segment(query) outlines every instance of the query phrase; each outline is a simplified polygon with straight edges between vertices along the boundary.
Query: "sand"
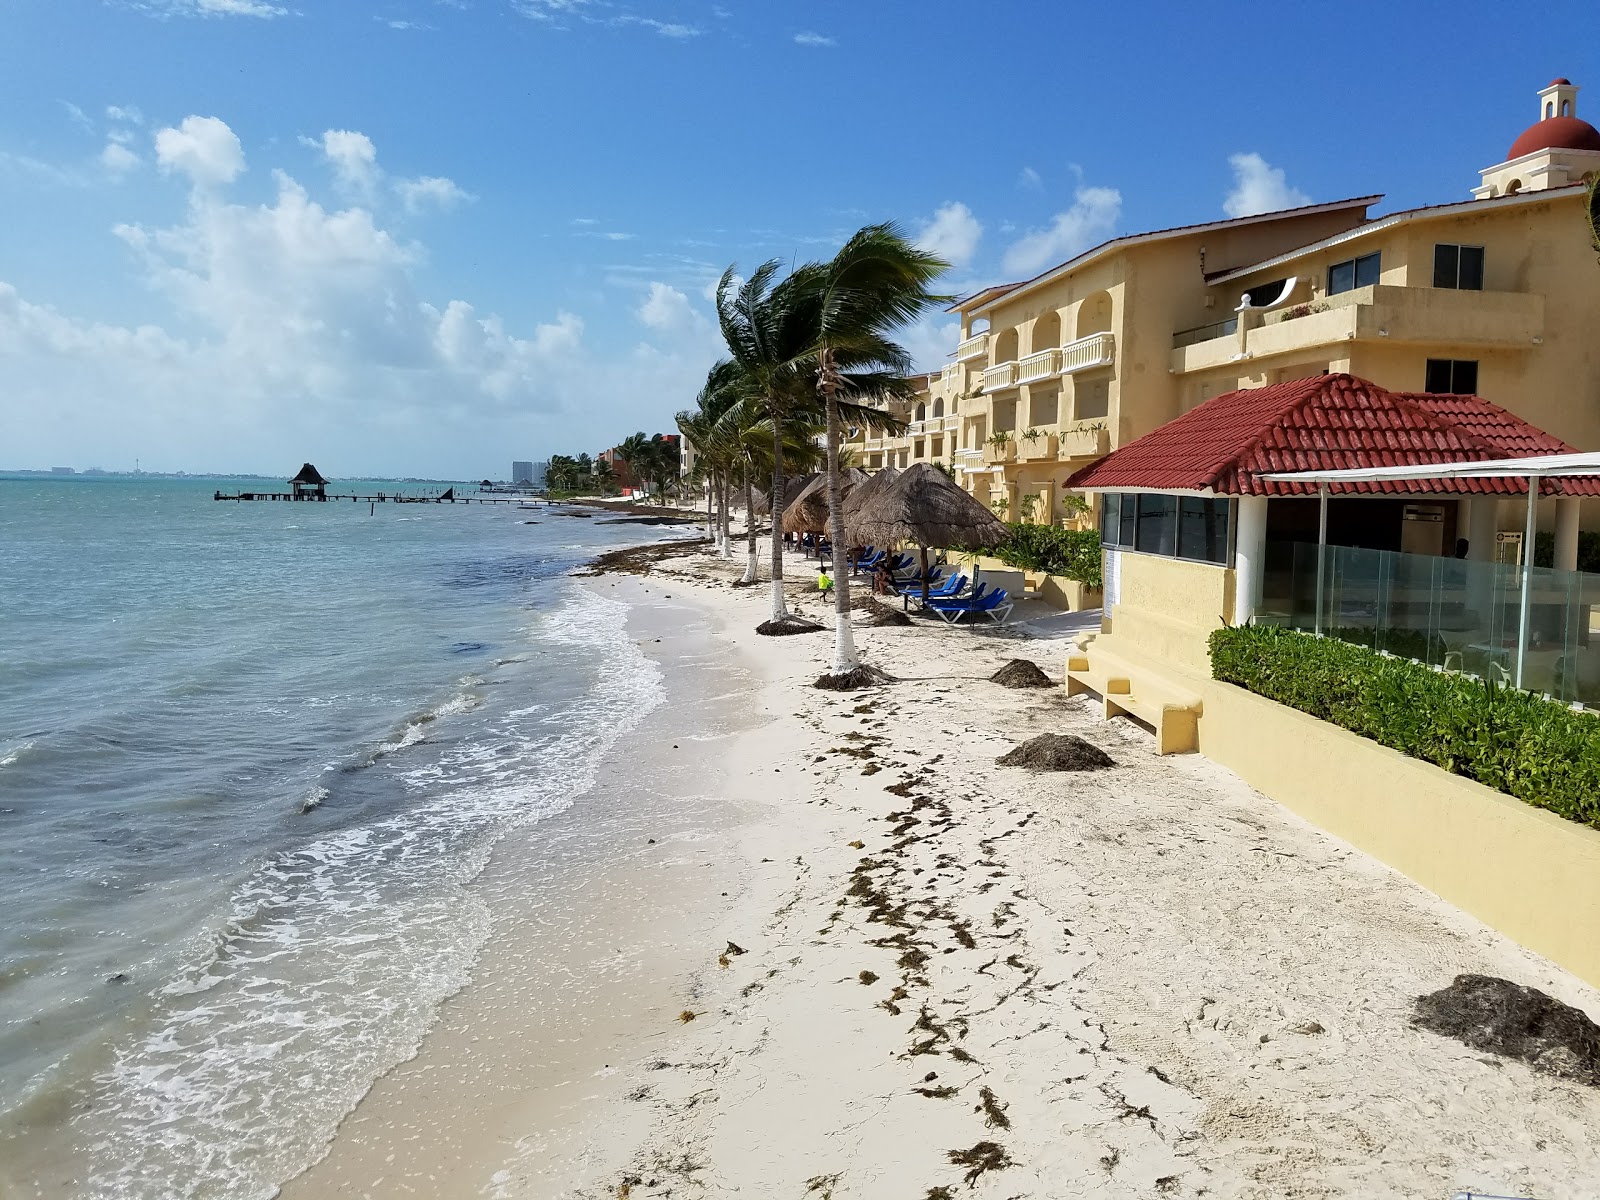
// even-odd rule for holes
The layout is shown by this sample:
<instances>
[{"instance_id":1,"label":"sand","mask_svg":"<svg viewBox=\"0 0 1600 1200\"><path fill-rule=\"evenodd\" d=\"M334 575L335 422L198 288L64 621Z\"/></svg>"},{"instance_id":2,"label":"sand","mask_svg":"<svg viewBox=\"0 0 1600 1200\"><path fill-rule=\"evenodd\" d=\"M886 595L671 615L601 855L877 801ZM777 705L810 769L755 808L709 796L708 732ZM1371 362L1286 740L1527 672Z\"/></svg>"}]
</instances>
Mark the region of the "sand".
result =
<instances>
[{"instance_id":1,"label":"sand","mask_svg":"<svg viewBox=\"0 0 1600 1200\"><path fill-rule=\"evenodd\" d=\"M848 694L811 687L830 659L831 634L759 639L768 590L728 587L743 565L703 555L588 584L636 603L630 631L662 660L674 697L613 754L615 841L575 855L569 937L519 916L519 847L502 846L486 885L501 888L507 916L491 951L416 1058L382 1081L341 1130L327 1159L282 1194L534 1197L821 1197L1448 1196L1459 1190L1548 1197L1600 1196L1600 1092L1412 1027L1413 1000L1467 972L1510 978L1600 1017L1600 994L1352 848L1314 829L1199 756L1156 757L1149 731L1056 689L1012 691L986 678L1013 656L1059 665L1073 620L1022 607L1013 630L857 626L859 647L898 682ZM1044 732L1075 734L1105 749L1118 766L1093 772L1037 773L994 765L1013 746Z\"/></svg>"}]
</instances>

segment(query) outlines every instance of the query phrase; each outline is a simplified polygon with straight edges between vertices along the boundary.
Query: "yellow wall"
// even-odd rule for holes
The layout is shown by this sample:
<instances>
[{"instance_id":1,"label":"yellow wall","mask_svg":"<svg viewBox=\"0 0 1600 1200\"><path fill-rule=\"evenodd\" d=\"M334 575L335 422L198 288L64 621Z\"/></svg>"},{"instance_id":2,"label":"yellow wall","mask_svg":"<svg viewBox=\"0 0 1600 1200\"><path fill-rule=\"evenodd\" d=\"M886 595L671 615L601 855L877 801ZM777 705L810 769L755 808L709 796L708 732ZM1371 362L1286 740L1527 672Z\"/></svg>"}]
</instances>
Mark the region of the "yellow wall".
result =
<instances>
[{"instance_id":1,"label":"yellow wall","mask_svg":"<svg viewBox=\"0 0 1600 1200\"><path fill-rule=\"evenodd\" d=\"M1127 551L1119 551L1119 578L1116 602L1108 616L1118 639L1158 660L1169 661L1187 670L1209 675L1209 661L1206 640L1211 631L1233 620L1234 571L1219 566Z\"/></svg>"},{"instance_id":2,"label":"yellow wall","mask_svg":"<svg viewBox=\"0 0 1600 1200\"><path fill-rule=\"evenodd\" d=\"M1199 723L1200 751L1314 824L1368 852L1448 901L1595 985L1600 987L1600 833L1230 685L1207 680L1202 686L1203 714Z\"/></svg>"}]
</instances>

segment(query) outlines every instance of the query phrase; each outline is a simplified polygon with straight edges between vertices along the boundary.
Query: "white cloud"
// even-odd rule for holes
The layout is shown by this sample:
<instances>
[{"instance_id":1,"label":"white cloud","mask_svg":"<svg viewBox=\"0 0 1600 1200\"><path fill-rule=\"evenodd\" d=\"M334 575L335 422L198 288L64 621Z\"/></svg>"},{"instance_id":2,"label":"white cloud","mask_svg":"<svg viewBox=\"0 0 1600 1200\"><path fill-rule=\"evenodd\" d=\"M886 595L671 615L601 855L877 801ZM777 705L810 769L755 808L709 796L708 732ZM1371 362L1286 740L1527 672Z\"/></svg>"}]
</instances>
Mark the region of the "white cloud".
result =
<instances>
[{"instance_id":1,"label":"white cloud","mask_svg":"<svg viewBox=\"0 0 1600 1200\"><path fill-rule=\"evenodd\" d=\"M95 125L80 106L72 102L64 100L60 102L73 123L86 130L94 131Z\"/></svg>"},{"instance_id":2,"label":"white cloud","mask_svg":"<svg viewBox=\"0 0 1600 1200\"><path fill-rule=\"evenodd\" d=\"M1047 266L1068 259L1106 239L1114 230L1120 215L1121 195L1116 189L1101 187L1081 187L1076 190L1072 207L1056 215L1047 228L1028 232L1007 250L1003 262L1004 270L1011 275L1032 275Z\"/></svg>"},{"instance_id":3,"label":"white cloud","mask_svg":"<svg viewBox=\"0 0 1600 1200\"><path fill-rule=\"evenodd\" d=\"M1233 154L1228 160L1234 172L1234 186L1224 201L1224 213L1235 218L1302 206L1312 202L1309 196L1288 185L1284 170L1269 165L1257 152Z\"/></svg>"},{"instance_id":4,"label":"white cloud","mask_svg":"<svg viewBox=\"0 0 1600 1200\"><path fill-rule=\"evenodd\" d=\"M646 298L636 310L639 320L649 328L666 334L679 334L703 331L710 323L704 314L694 308L685 293L663 282L652 281Z\"/></svg>"},{"instance_id":5,"label":"white cloud","mask_svg":"<svg viewBox=\"0 0 1600 1200\"><path fill-rule=\"evenodd\" d=\"M303 143L320 149L333 170L337 181L345 189L363 197L370 197L381 177L377 162L377 148L368 136L357 131L329 129L318 139L301 138Z\"/></svg>"},{"instance_id":6,"label":"white cloud","mask_svg":"<svg viewBox=\"0 0 1600 1200\"><path fill-rule=\"evenodd\" d=\"M144 120L141 110L134 106L123 106L111 105L106 108L105 113L107 119L114 122L138 125L142 124Z\"/></svg>"},{"instance_id":7,"label":"white cloud","mask_svg":"<svg viewBox=\"0 0 1600 1200\"><path fill-rule=\"evenodd\" d=\"M923 225L914 239L919 246L943 258L955 267L964 267L972 259L981 238L983 227L964 203L949 202L938 209L930 221Z\"/></svg>"},{"instance_id":8,"label":"white cloud","mask_svg":"<svg viewBox=\"0 0 1600 1200\"><path fill-rule=\"evenodd\" d=\"M808 47L833 47L837 45L836 39L813 31L803 31L794 35L793 40L795 44Z\"/></svg>"},{"instance_id":9,"label":"white cloud","mask_svg":"<svg viewBox=\"0 0 1600 1200\"><path fill-rule=\"evenodd\" d=\"M570 223L577 226L592 226L600 223L599 219L583 217L581 218L573 218Z\"/></svg>"},{"instance_id":10,"label":"white cloud","mask_svg":"<svg viewBox=\"0 0 1600 1200\"><path fill-rule=\"evenodd\" d=\"M288 15L288 8L260 0L146 0L142 3L135 1L132 6L156 16L195 16L208 17L231 16L245 16L269 19Z\"/></svg>"},{"instance_id":11,"label":"white cloud","mask_svg":"<svg viewBox=\"0 0 1600 1200\"><path fill-rule=\"evenodd\" d=\"M232 182L245 168L244 157L240 141L228 125L218 118L190 115L176 128L162 128L155 136L156 159L164 171L177 171L186 175L195 185L218 185Z\"/></svg>"},{"instance_id":12,"label":"white cloud","mask_svg":"<svg viewBox=\"0 0 1600 1200\"><path fill-rule=\"evenodd\" d=\"M473 199L472 195L449 178L437 176L423 176L419 178L399 181L395 186L407 210L415 214L428 210L447 211L466 201Z\"/></svg>"},{"instance_id":13,"label":"white cloud","mask_svg":"<svg viewBox=\"0 0 1600 1200\"><path fill-rule=\"evenodd\" d=\"M103 168L114 177L120 177L139 165L140 158L119 141L109 140L101 153L100 162Z\"/></svg>"},{"instance_id":14,"label":"white cloud","mask_svg":"<svg viewBox=\"0 0 1600 1200\"><path fill-rule=\"evenodd\" d=\"M0 283L0 422L12 462L120 462L138 452L153 469L281 469L311 457L326 469L482 477L511 446L524 453L590 449L637 427L664 427L669 413L692 397L715 353L715 329L677 287L652 287L635 312L652 340L603 352L592 345L581 314L564 309L514 322L458 298L434 301L420 295L416 273L425 249L384 229L368 207L327 208L291 176L274 171L275 195L264 203L235 203L224 185L243 169L243 155L226 124L197 117L157 136L162 166L195 182L174 220L115 227L147 292L169 311L158 318L115 325L81 319Z\"/></svg>"},{"instance_id":15,"label":"white cloud","mask_svg":"<svg viewBox=\"0 0 1600 1200\"><path fill-rule=\"evenodd\" d=\"M960 324L942 312L924 317L900 330L896 338L910 355L917 371L924 372L939 369L948 362L959 341Z\"/></svg>"},{"instance_id":16,"label":"white cloud","mask_svg":"<svg viewBox=\"0 0 1600 1200\"><path fill-rule=\"evenodd\" d=\"M1042 179L1039 173L1030 166L1024 166L1019 173L1016 186L1032 190L1036 190L1042 187Z\"/></svg>"}]
</instances>

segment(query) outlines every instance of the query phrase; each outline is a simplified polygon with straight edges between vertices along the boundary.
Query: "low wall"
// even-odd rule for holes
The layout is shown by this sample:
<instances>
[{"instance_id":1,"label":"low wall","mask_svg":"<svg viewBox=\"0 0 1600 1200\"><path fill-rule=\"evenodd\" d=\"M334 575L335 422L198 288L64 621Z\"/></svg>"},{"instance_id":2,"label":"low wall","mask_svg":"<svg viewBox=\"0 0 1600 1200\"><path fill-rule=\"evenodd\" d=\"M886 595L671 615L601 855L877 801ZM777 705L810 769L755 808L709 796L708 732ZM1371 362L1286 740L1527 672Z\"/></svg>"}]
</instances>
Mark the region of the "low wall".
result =
<instances>
[{"instance_id":1,"label":"low wall","mask_svg":"<svg viewBox=\"0 0 1600 1200\"><path fill-rule=\"evenodd\" d=\"M981 573L980 578L992 587L1004 587L1017 599L1027 593L1065 611L1081 611L1098 607L1102 604L1102 590L1090 588L1076 580L1034 571L1024 571L989 556L969 556L961 559L962 570L971 575L975 567Z\"/></svg>"},{"instance_id":2,"label":"low wall","mask_svg":"<svg viewBox=\"0 0 1600 1200\"><path fill-rule=\"evenodd\" d=\"M1119 554L1119 599L1107 615L1118 636L1157 660L1175 663L1187 670L1209 677L1210 670L1207 640L1210 632L1232 618L1235 571L1218 566L1161 556L1124 551Z\"/></svg>"},{"instance_id":3,"label":"low wall","mask_svg":"<svg viewBox=\"0 0 1600 1200\"><path fill-rule=\"evenodd\" d=\"M1521 944L1600 987L1600 833L1227 683L1202 682L1204 711L1199 723L1199 752L1234 771L1254 787L1316 825L1364 850Z\"/></svg>"}]
</instances>

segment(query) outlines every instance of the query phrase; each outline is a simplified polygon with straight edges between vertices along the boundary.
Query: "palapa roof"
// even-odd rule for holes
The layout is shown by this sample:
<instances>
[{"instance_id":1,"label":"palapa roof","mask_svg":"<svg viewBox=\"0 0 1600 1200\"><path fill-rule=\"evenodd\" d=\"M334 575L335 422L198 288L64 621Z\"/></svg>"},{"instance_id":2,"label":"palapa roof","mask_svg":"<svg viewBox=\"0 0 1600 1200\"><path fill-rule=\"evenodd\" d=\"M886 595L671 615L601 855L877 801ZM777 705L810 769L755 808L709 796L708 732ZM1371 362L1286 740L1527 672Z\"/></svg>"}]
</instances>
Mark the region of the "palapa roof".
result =
<instances>
[{"instance_id":1,"label":"palapa roof","mask_svg":"<svg viewBox=\"0 0 1600 1200\"><path fill-rule=\"evenodd\" d=\"M818 476L813 472L795 476L787 476L784 483L785 501L778 509L782 513ZM767 515L770 511L769 496L766 490L754 489L753 502L755 515Z\"/></svg>"},{"instance_id":2,"label":"palapa roof","mask_svg":"<svg viewBox=\"0 0 1600 1200\"><path fill-rule=\"evenodd\" d=\"M1350 374L1333 374L1222 394L1077 472L1065 483L1067 488L1100 491L1189 491L1225 495L1286 496L1316 494L1315 484L1261 478L1272 473L1394 466L1444 465L1569 452L1573 447L1479 396L1394 392ZM1392 480L1329 485L1332 494L1526 494L1526 480L1504 477L1439 480ZM1600 479L1547 479L1544 491L1560 495L1600 495Z\"/></svg>"},{"instance_id":3,"label":"palapa roof","mask_svg":"<svg viewBox=\"0 0 1600 1200\"><path fill-rule=\"evenodd\" d=\"M305 462L298 474L289 481L292 484L303 484L324 485L330 482L323 477L311 463Z\"/></svg>"},{"instance_id":4,"label":"palapa roof","mask_svg":"<svg viewBox=\"0 0 1600 1200\"><path fill-rule=\"evenodd\" d=\"M938 548L956 547L988 548L1004 544L1010 537L1010 530L996 515L973 498L944 473L926 463L916 463L902 472L894 481L861 504L847 523L846 533L850 543L883 546L908 544Z\"/></svg>"},{"instance_id":5,"label":"palapa roof","mask_svg":"<svg viewBox=\"0 0 1600 1200\"><path fill-rule=\"evenodd\" d=\"M785 533L827 532L829 520L827 488L829 476L824 472L816 476L783 511L782 526ZM866 472L858 468L848 468L840 472L841 500L847 499L855 487L868 481L869 477Z\"/></svg>"},{"instance_id":6,"label":"palapa roof","mask_svg":"<svg viewBox=\"0 0 1600 1200\"><path fill-rule=\"evenodd\" d=\"M861 505L888 486L901 474L900 469L886 465L850 491L843 503L843 511L847 526L855 513Z\"/></svg>"}]
</instances>

